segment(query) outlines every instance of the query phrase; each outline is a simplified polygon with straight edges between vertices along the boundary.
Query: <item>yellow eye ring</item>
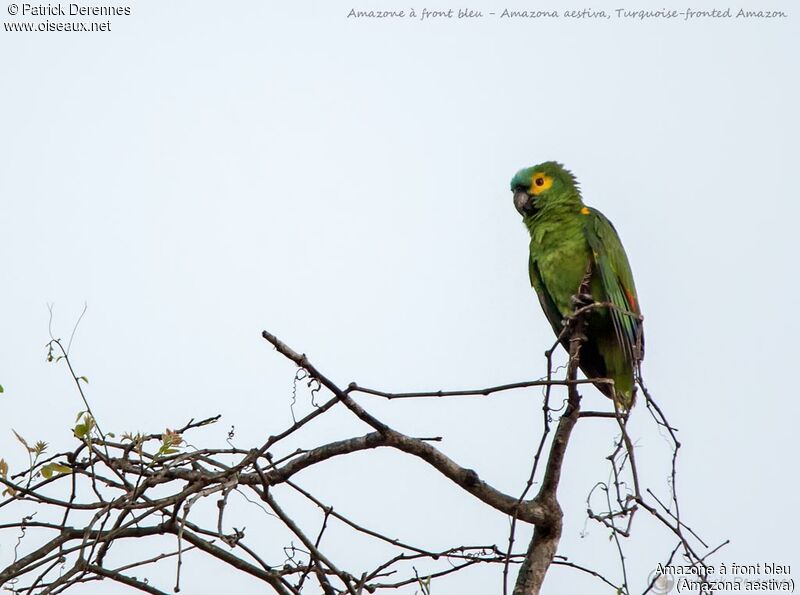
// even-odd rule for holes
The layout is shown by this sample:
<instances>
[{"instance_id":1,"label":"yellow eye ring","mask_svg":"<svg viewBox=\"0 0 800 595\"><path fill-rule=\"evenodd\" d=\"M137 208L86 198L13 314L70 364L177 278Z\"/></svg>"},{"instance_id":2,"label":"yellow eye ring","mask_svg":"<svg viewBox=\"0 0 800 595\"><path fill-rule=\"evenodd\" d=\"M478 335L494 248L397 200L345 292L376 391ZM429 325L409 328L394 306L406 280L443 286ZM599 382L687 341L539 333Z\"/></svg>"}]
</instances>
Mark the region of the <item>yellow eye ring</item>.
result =
<instances>
[{"instance_id":1,"label":"yellow eye ring","mask_svg":"<svg viewBox=\"0 0 800 595\"><path fill-rule=\"evenodd\" d=\"M553 183L553 178L550 176L542 172L538 172L533 174L531 182L531 186L529 191L531 195L537 196L552 187Z\"/></svg>"}]
</instances>

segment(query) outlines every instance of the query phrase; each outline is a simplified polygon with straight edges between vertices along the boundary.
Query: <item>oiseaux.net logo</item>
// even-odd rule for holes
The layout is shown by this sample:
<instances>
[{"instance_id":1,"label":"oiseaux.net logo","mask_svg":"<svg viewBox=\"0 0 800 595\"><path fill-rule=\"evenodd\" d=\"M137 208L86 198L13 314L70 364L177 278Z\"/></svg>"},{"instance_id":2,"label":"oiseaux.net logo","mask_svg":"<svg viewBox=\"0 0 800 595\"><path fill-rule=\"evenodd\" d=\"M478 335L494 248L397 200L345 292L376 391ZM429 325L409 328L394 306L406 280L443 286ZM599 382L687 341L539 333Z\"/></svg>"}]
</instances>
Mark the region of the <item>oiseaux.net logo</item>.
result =
<instances>
[{"instance_id":1,"label":"oiseaux.net logo","mask_svg":"<svg viewBox=\"0 0 800 595\"><path fill-rule=\"evenodd\" d=\"M654 570L648 577L648 585L651 585L649 592L655 595L663 595L672 592L675 586L675 576L667 574L661 574L658 570Z\"/></svg>"}]
</instances>

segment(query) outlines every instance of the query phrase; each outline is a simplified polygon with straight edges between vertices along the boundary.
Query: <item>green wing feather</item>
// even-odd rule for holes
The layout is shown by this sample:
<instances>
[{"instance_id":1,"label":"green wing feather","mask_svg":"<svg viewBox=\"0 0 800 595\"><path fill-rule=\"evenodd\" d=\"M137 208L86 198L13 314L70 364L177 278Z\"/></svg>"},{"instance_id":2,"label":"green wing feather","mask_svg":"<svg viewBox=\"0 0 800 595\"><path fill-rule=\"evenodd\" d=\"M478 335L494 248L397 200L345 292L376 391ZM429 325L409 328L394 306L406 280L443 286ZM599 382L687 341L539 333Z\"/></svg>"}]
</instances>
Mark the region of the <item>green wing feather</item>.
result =
<instances>
[{"instance_id":1,"label":"green wing feather","mask_svg":"<svg viewBox=\"0 0 800 595\"><path fill-rule=\"evenodd\" d=\"M563 328L563 317L542 278L535 260L534 260L532 253L529 259L529 274L531 285L535 290L543 310L556 335L559 336Z\"/></svg>"},{"instance_id":2,"label":"green wing feather","mask_svg":"<svg viewBox=\"0 0 800 595\"><path fill-rule=\"evenodd\" d=\"M633 367L644 356L644 345L638 300L633 277L627 257L618 235L612 223L600 212L590 208L584 227L585 236L594 256L595 265L607 298L615 307L611 311L612 322L619 342L623 349L626 359Z\"/></svg>"}]
</instances>

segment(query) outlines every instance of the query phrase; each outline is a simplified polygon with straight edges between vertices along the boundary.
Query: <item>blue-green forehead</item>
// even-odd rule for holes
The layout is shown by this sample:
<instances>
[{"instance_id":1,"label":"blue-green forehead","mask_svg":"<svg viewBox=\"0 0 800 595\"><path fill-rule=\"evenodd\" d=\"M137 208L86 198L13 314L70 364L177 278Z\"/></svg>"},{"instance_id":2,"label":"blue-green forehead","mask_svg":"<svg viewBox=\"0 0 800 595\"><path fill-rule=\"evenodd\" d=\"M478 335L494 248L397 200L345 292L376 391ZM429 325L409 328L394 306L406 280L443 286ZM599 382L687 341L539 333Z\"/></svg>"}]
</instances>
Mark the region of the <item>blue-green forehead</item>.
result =
<instances>
[{"instance_id":1,"label":"blue-green forehead","mask_svg":"<svg viewBox=\"0 0 800 595\"><path fill-rule=\"evenodd\" d=\"M531 186L531 178L534 172L535 167L530 167L519 170L514 176L511 181L510 186L512 190L518 187L523 187L527 188Z\"/></svg>"}]
</instances>

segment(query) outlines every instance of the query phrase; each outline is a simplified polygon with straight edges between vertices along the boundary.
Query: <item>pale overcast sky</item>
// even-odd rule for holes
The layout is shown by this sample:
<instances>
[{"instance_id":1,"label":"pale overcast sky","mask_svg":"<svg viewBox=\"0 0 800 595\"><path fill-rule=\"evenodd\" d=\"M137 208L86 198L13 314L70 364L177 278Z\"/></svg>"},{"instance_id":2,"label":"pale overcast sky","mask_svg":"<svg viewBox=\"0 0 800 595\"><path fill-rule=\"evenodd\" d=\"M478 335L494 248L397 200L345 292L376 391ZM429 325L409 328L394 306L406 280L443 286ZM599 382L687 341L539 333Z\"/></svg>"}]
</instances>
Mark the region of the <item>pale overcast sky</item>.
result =
<instances>
[{"instance_id":1,"label":"pale overcast sky","mask_svg":"<svg viewBox=\"0 0 800 595\"><path fill-rule=\"evenodd\" d=\"M677 20L581 19L436 21L347 19L350 8L410 9L399 3L142 1L131 3L131 15L110 18L111 31L94 33L0 32L0 293L0 453L17 471L28 460L11 432L49 441L54 449L73 448L70 427L81 404L62 366L45 363L49 304L54 304L54 334L67 338L85 302L89 305L72 347L76 371L89 377L88 397L106 429L156 431L220 412L224 419L192 440L221 445L233 424L238 447L253 447L289 423L293 367L260 339L265 327L308 356L335 381L398 390L479 387L540 377L552 334L527 279L527 238L507 186L516 169L547 160L560 160L578 176L586 201L613 220L629 253L646 321L645 379L682 439L679 473L682 517L712 546L730 538L716 562L791 564L797 581L798 401L793 380L798 352L797 197L800 15L792 2L774 2L789 18ZM297 481L366 525L431 548L467 543L506 543L509 522L416 460L387 450L339 458L299 475ZM516 495L524 485L540 427L541 393L531 390L488 398L388 403L362 398L361 403L406 434L444 436L441 449L500 489ZM613 421L581 420L568 453L560 495L566 523L559 553L620 579L614 548L602 527L585 519L585 495L609 473L603 459L616 433ZM664 530L641 513L627 546L632 591L643 592L648 574L675 544ZM668 447L640 406L631 425L648 485L666 494ZM249 592L257 583L187 555L184 593ZM500 569L486 566L434 585L433 594L500 593ZM244 524L271 564L283 561L275 522L240 501ZM366 432L343 411L306 430L288 449ZM553 567L545 593L605 592L593 578ZM341 566L358 569L378 554L360 540L353 548L333 547ZM501 9L472 1L429 3L427 8ZM583 402L592 409L610 406L596 390L586 388ZM0 540L0 568L13 556L7 536ZM10 14L3 4L2 23L47 20ZM169 589L174 566L152 576ZM319 515L296 512L311 531ZM556 2L507 8L569 8ZM331 532L329 545L347 543L345 533ZM309 393L300 391L300 411L309 407ZM105 583L81 592L113 592ZM600 3L592 7L615 13L616 5Z\"/></svg>"}]
</instances>

